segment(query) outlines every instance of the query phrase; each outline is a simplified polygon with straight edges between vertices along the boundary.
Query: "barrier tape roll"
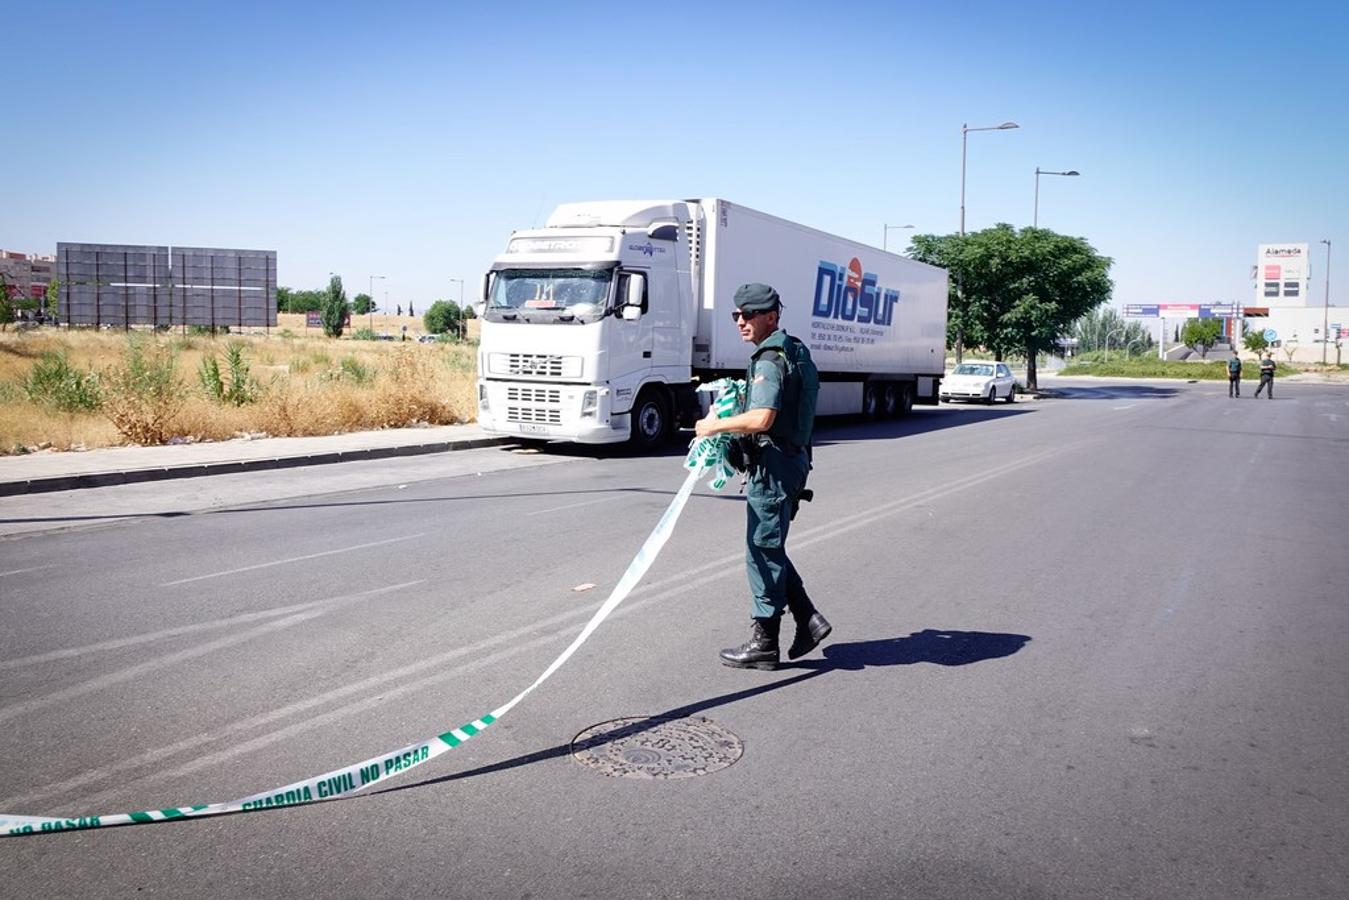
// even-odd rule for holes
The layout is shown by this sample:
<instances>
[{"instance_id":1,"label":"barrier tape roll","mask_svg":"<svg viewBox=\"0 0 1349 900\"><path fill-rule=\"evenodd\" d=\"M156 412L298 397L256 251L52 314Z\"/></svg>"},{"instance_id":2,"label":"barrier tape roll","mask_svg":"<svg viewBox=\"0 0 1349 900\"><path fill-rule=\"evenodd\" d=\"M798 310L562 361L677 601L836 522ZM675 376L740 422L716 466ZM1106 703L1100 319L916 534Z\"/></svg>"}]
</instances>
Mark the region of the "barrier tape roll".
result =
<instances>
[{"instance_id":1,"label":"barrier tape roll","mask_svg":"<svg viewBox=\"0 0 1349 900\"><path fill-rule=\"evenodd\" d=\"M287 785L225 802L103 815L59 817L0 814L0 836L17 836L150 823L303 805L346 797L424 764L481 733L516 706L560 668L634 589L665 545L699 477L708 471L715 472L709 486L720 490L734 473L724 456L730 439L725 435L694 439L684 465L689 470L685 481L603 604L569 645L530 685L504 704L481 717L423 741ZM720 418L736 413L743 398L744 382L727 378L713 385L720 391L713 407Z\"/></svg>"}]
</instances>

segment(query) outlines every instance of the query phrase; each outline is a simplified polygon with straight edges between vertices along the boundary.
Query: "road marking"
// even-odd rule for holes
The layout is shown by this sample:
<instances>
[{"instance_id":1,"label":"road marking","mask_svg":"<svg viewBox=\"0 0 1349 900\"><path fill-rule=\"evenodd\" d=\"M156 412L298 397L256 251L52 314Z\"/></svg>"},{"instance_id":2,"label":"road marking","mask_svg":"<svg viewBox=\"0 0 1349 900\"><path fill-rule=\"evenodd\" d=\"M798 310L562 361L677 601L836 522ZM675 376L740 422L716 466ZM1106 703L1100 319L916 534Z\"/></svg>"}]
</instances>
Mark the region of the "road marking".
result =
<instances>
[{"instance_id":1,"label":"road marking","mask_svg":"<svg viewBox=\"0 0 1349 900\"><path fill-rule=\"evenodd\" d=\"M326 605L337 605L344 602L357 600L424 583L424 579L361 592L235 616L196 624L175 627L159 631L100 642L79 647L63 649L27 657L0 661L0 671L14 669L56 660L67 659L156 641L191 633L242 624L269 618L273 618Z\"/></svg>"},{"instance_id":2,"label":"road marking","mask_svg":"<svg viewBox=\"0 0 1349 900\"><path fill-rule=\"evenodd\" d=\"M265 568L334 555L413 539L424 536L425 532L411 535L362 544L248 566L181 579L161 584L160 587L168 587Z\"/></svg>"},{"instance_id":3,"label":"road marking","mask_svg":"<svg viewBox=\"0 0 1349 900\"><path fill-rule=\"evenodd\" d=\"M56 567L55 563L46 565L0 572L0 577L3 577L52 568Z\"/></svg>"},{"instance_id":4,"label":"road marking","mask_svg":"<svg viewBox=\"0 0 1349 900\"><path fill-rule=\"evenodd\" d=\"M197 756L174 768L155 767L154 772L79 798L91 808L125 795L130 787L153 778L159 782L223 763L329 723L388 703L391 699L460 676L464 673L560 640L560 630L593 615L593 607L567 611L541 621L461 647L216 729L50 784L20 796L0 800L0 806L12 808L63 795L126 770L141 768L184 751L199 751L202 746L367 690L377 691L377 695L365 697L210 754ZM830 540L842 533L865 527L883 518L984 483L1094 442L1091 438L1055 447L994 469L986 470L795 533L794 547L800 548ZM614 611L614 617L625 616L691 590L741 573L734 565L743 561L743 552L736 552L634 590L627 604ZM448 669L447 662L469 655L475 657ZM507 645L483 657L475 654L503 644ZM429 669L431 673L412 681L409 677ZM539 629L551 629L540 636Z\"/></svg>"},{"instance_id":5,"label":"road marking","mask_svg":"<svg viewBox=\"0 0 1349 900\"><path fill-rule=\"evenodd\" d=\"M532 512L525 514L528 516L533 516L597 504L598 503L607 502L618 498L615 496L609 496L586 501Z\"/></svg>"},{"instance_id":6,"label":"road marking","mask_svg":"<svg viewBox=\"0 0 1349 900\"><path fill-rule=\"evenodd\" d=\"M1112 407L1113 410L1126 410L1134 407L1136 404L1131 403L1124 405L1120 406Z\"/></svg>"}]
</instances>

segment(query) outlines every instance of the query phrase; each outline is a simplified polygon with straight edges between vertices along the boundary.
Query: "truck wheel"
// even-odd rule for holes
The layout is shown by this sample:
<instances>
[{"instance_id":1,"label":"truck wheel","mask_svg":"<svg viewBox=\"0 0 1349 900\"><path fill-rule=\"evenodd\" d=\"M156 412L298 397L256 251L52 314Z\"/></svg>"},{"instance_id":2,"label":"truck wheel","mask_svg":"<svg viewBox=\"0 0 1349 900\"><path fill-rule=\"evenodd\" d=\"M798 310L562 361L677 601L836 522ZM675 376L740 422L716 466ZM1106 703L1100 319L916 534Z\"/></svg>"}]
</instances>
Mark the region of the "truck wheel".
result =
<instances>
[{"instance_id":1,"label":"truck wheel","mask_svg":"<svg viewBox=\"0 0 1349 900\"><path fill-rule=\"evenodd\" d=\"M669 406L662 391L648 387L640 393L631 411L630 443L636 449L653 449L663 444L669 437L671 421Z\"/></svg>"},{"instance_id":2,"label":"truck wheel","mask_svg":"<svg viewBox=\"0 0 1349 900\"><path fill-rule=\"evenodd\" d=\"M905 417L911 413L914 402L914 386L909 384L904 384L899 386L898 410L897 415L900 417Z\"/></svg>"},{"instance_id":3,"label":"truck wheel","mask_svg":"<svg viewBox=\"0 0 1349 900\"><path fill-rule=\"evenodd\" d=\"M900 414L899 409L899 386L892 382L888 382L884 386L882 393L882 397L881 412L883 417L888 419L894 418Z\"/></svg>"},{"instance_id":4,"label":"truck wheel","mask_svg":"<svg viewBox=\"0 0 1349 900\"><path fill-rule=\"evenodd\" d=\"M869 421L875 421L879 416L881 400L878 389L878 385L874 384L865 384L864 391L862 412L864 418Z\"/></svg>"}]
</instances>

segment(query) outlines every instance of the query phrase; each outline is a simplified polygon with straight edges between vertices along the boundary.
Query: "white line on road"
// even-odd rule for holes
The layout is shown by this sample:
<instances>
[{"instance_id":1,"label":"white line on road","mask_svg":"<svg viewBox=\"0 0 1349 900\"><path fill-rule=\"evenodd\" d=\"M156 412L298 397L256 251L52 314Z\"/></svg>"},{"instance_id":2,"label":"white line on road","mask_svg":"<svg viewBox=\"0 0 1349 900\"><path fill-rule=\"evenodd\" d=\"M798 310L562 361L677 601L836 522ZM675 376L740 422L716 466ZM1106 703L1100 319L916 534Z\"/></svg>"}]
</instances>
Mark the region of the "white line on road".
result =
<instances>
[{"instance_id":1,"label":"white line on road","mask_svg":"<svg viewBox=\"0 0 1349 900\"><path fill-rule=\"evenodd\" d=\"M347 697L373 691L379 695L349 700L344 705L209 754L196 756L171 769L157 766L152 774L120 782L117 786L78 799L91 808L126 795L129 788L146 779L176 778L205 767L217 765L320 726L387 703L396 697L461 675L465 672L559 640L561 630L593 614L593 608L576 609L338 688L238 722L127 758L0 802L3 808L15 808L72 792L125 771L139 769L184 752L196 752L206 745ZM1011 463L946 483L795 533L794 546L800 548L826 541L900 512L1004 476L1047 459L1081 448L1090 439L1056 447ZM634 590L631 600L613 613L622 617L707 584L740 574L734 565L743 561L743 552L736 552ZM445 664L465 656L474 657L450 668ZM503 644L507 645L484 657L478 654ZM420 678L410 677L429 669L434 671Z\"/></svg>"},{"instance_id":2,"label":"white line on road","mask_svg":"<svg viewBox=\"0 0 1349 900\"><path fill-rule=\"evenodd\" d=\"M424 536L425 532L411 535L362 544L253 565L181 579L161 584L160 587L168 587L270 567L302 561L374 547L417 538Z\"/></svg>"},{"instance_id":3,"label":"white line on road","mask_svg":"<svg viewBox=\"0 0 1349 900\"><path fill-rule=\"evenodd\" d=\"M617 495L614 495L557 507L532 512L525 514L528 516L533 516L592 505L617 499Z\"/></svg>"},{"instance_id":4,"label":"white line on road","mask_svg":"<svg viewBox=\"0 0 1349 900\"><path fill-rule=\"evenodd\" d=\"M55 563L46 565L0 572L0 577L3 577L52 568L56 567Z\"/></svg>"},{"instance_id":5,"label":"white line on road","mask_svg":"<svg viewBox=\"0 0 1349 900\"><path fill-rule=\"evenodd\" d=\"M1126 410L1134 407L1136 404L1131 403L1129 404L1112 407L1113 410Z\"/></svg>"},{"instance_id":6,"label":"white line on road","mask_svg":"<svg viewBox=\"0 0 1349 900\"><path fill-rule=\"evenodd\" d=\"M322 606L337 605L347 601L357 600L424 583L423 579L362 592L234 616L196 624L175 627L154 632L104 641L79 647L63 649L27 657L0 661L0 671L57 660L66 659L147 643L201 631L232 626L269 618L273 618Z\"/></svg>"}]
</instances>

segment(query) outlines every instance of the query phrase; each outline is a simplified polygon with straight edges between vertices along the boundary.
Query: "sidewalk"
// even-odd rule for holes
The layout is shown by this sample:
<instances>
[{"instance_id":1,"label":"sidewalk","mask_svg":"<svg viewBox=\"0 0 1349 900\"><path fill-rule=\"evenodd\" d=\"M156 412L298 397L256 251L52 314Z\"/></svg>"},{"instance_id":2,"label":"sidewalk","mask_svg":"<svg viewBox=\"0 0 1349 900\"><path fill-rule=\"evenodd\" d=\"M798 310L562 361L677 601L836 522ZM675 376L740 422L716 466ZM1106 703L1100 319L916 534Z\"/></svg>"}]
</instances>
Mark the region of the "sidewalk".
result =
<instances>
[{"instance_id":1,"label":"sidewalk","mask_svg":"<svg viewBox=\"0 0 1349 900\"><path fill-rule=\"evenodd\" d=\"M456 425L435 427L392 429L313 437L244 439L169 446L108 448L79 452L44 452L23 456L0 457L0 496L76 489L138 482L433 453L497 445L509 441L486 436L477 425Z\"/></svg>"}]
</instances>

